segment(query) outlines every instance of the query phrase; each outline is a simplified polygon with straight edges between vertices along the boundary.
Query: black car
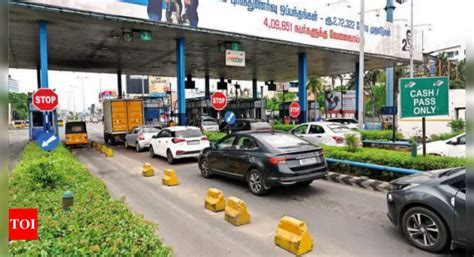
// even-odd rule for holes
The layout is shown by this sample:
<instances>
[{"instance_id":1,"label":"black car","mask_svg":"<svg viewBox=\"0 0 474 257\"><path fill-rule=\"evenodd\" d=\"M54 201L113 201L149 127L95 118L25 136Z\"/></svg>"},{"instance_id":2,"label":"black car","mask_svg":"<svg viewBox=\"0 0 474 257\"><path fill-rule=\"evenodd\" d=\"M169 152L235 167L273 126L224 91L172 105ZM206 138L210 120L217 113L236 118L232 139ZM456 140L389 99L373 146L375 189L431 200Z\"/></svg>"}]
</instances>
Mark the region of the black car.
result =
<instances>
[{"instance_id":1,"label":"black car","mask_svg":"<svg viewBox=\"0 0 474 257\"><path fill-rule=\"evenodd\" d=\"M215 174L226 176L246 181L252 193L258 195L263 195L272 187L283 185L309 185L314 180L326 176L327 172L327 164L324 158L323 151L320 147L311 144L293 135L282 132L262 131L250 131L246 132L239 132L228 135L215 144L210 147L203 150L199 158L199 166L203 177L208 178Z\"/></svg>"},{"instance_id":2,"label":"black car","mask_svg":"<svg viewBox=\"0 0 474 257\"><path fill-rule=\"evenodd\" d=\"M224 120L220 125L219 130L222 132L229 133L227 134L242 131L268 131L272 130L271 125L267 122L261 120L255 119L236 119L236 120L232 125L227 124Z\"/></svg>"},{"instance_id":3,"label":"black car","mask_svg":"<svg viewBox=\"0 0 474 257\"><path fill-rule=\"evenodd\" d=\"M417 247L427 251L433 252L442 251L450 242L452 250L459 246L464 248L466 241L466 219L465 215L466 195L466 187L465 182L466 172L465 168L450 169L431 171L412 175L397 179L391 182L393 188L387 193L388 212L388 216L391 221L400 228L409 242Z\"/></svg>"}]
</instances>

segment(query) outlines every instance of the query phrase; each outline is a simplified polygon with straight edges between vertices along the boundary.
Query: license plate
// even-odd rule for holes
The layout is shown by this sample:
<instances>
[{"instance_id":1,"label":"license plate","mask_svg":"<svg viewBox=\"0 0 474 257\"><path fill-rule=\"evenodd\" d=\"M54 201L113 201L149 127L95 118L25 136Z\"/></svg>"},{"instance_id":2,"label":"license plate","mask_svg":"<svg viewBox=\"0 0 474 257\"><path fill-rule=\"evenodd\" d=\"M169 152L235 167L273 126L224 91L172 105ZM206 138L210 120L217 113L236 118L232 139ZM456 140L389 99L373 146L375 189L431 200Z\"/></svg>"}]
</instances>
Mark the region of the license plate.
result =
<instances>
[{"instance_id":1,"label":"license plate","mask_svg":"<svg viewBox=\"0 0 474 257\"><path fill-rule=\"evenodd\" d=\"M300 160L300 164L303 165L313 164L318 162L317 157L313 157L309 158L303 159Z\"/></svg>"},{"instance_id":2,"label":"license plate","mask_svg":"<svg viewBox=\"0 0 474 257\"><path fill-rule=\"evenodd\" d=\"M201 141L188 141L188 145L198 145L200 142Z\"/></svg>"}]
</instances>

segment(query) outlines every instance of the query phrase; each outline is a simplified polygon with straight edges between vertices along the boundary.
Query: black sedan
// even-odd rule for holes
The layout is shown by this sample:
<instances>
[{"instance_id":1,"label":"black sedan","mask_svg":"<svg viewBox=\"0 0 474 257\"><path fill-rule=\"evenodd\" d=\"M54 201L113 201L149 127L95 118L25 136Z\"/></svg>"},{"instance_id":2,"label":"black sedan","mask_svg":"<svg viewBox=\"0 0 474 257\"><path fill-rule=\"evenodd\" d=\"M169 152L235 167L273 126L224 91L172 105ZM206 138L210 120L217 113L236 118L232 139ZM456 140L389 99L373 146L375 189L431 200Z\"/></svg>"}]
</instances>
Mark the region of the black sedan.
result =
<instances>
[{"instance_id":1,"label":"black sedan","mask_svg":"<svg viewBox=\"0 0 474 257\"><path fill-rule=\"evenodd\" d=\"M254 131L248 131L244 132L239 132L228 135L215 144L210 147L203 150L199 158L199 166L203 177L208 178L215 174L221 175L246 181L252 193L258 195L263 195L272 187L283 185L309 185L314 180L326 176L327 172L327 165L321 148L313 145L293 135L281 132L263 131L258 132Z\"/></svg>"},{"instance_id":2,"label":"black sedan","mask_svg":"<svg viewBox=\"0 0 474 257\"><path fill-rule=\"evenodd\" d=\"M421 173L397 179L392 182L392 190L387 194L388 212L388 216L391 221L400 228L409 242L417 247L427 251L434 252L441 251L450 243L452 249L458 246L463 247L466 242L466 219L465 215L466 195L466 187L465 182L466 172L465 168L454 168L456 169L439 170Z\"/></svg>"}]
</instances>

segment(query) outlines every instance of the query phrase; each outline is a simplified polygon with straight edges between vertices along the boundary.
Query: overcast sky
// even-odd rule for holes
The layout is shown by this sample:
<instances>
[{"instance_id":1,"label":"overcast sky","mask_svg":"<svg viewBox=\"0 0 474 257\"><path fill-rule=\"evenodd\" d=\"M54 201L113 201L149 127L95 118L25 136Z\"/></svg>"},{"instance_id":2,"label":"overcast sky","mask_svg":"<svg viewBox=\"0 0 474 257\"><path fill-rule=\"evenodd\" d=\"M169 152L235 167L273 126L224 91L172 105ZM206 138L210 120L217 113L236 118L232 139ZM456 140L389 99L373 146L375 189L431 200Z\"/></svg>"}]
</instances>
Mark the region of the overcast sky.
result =
<instances>
[{"instance_id":1,"label":"overcast sky","mask_svg":"<svg viewBox=\"0 0 474 257\"><path fill-rule=\"evenodd\" d=\"M439 0L414 0L414 24L431 24L430 28L426 26L419 27L424 29L424 46L425 52L437 49L461 44L465 44L467 34L472 30L471 25L466 21L473 20L468 18L472 11L474 4L474 0L451 0L447 1ZM49 82L50 88L56 88L60 98L61 108L66 108L70 110L74 110L74 103L77 111L83 111L83 97L82 82L84 82L84 100L85 106L89 106L94 103L98 105L98 95L100 90L111 89L116 89L117 82L117 78L115 74L108 74L80 73L49 71ZM10 75L19 82L21 92L30 92L36 89L36 71L32 70L24 70L10 69ZM407 23L410 17L410 1L401 5L397 3L394 16L395 20L404 19L408 20L394 21L403 25ZM343 9L348 12L358 13L360 9L360 0L348 0L352 8L348 8L343 4L338 4L332 7L335 11ZM383 9L387 0L365 0L366 10ZM335 2L339 0L326 0L321 2L321 6L325 6L326 3ZM300 3L306 3L313 0L291 0ZM385 12L382 10L379 18L385 20ZM366 15L376 16L376 12L371 12Z\"/></svg>"}]
</instances>

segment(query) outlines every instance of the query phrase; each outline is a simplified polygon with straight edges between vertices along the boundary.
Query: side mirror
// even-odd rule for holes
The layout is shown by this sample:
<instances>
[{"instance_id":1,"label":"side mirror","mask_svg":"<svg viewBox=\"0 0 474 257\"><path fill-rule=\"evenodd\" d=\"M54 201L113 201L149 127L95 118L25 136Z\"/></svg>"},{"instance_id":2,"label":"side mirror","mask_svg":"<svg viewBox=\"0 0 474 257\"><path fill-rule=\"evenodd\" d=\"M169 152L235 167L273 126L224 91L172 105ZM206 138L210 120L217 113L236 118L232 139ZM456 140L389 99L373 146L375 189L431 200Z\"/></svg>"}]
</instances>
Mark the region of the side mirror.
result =
<instances>
[{"instance_id":1,"label":"side mirror","mask_svg":"<svg viewBox=\"0 0 474 257\"><path fill-rule=\"evenodd\" d=\"M153 139L155 139L159 137L157 135L153 135L152 138Z\"/></svg>"}]
</instances>

